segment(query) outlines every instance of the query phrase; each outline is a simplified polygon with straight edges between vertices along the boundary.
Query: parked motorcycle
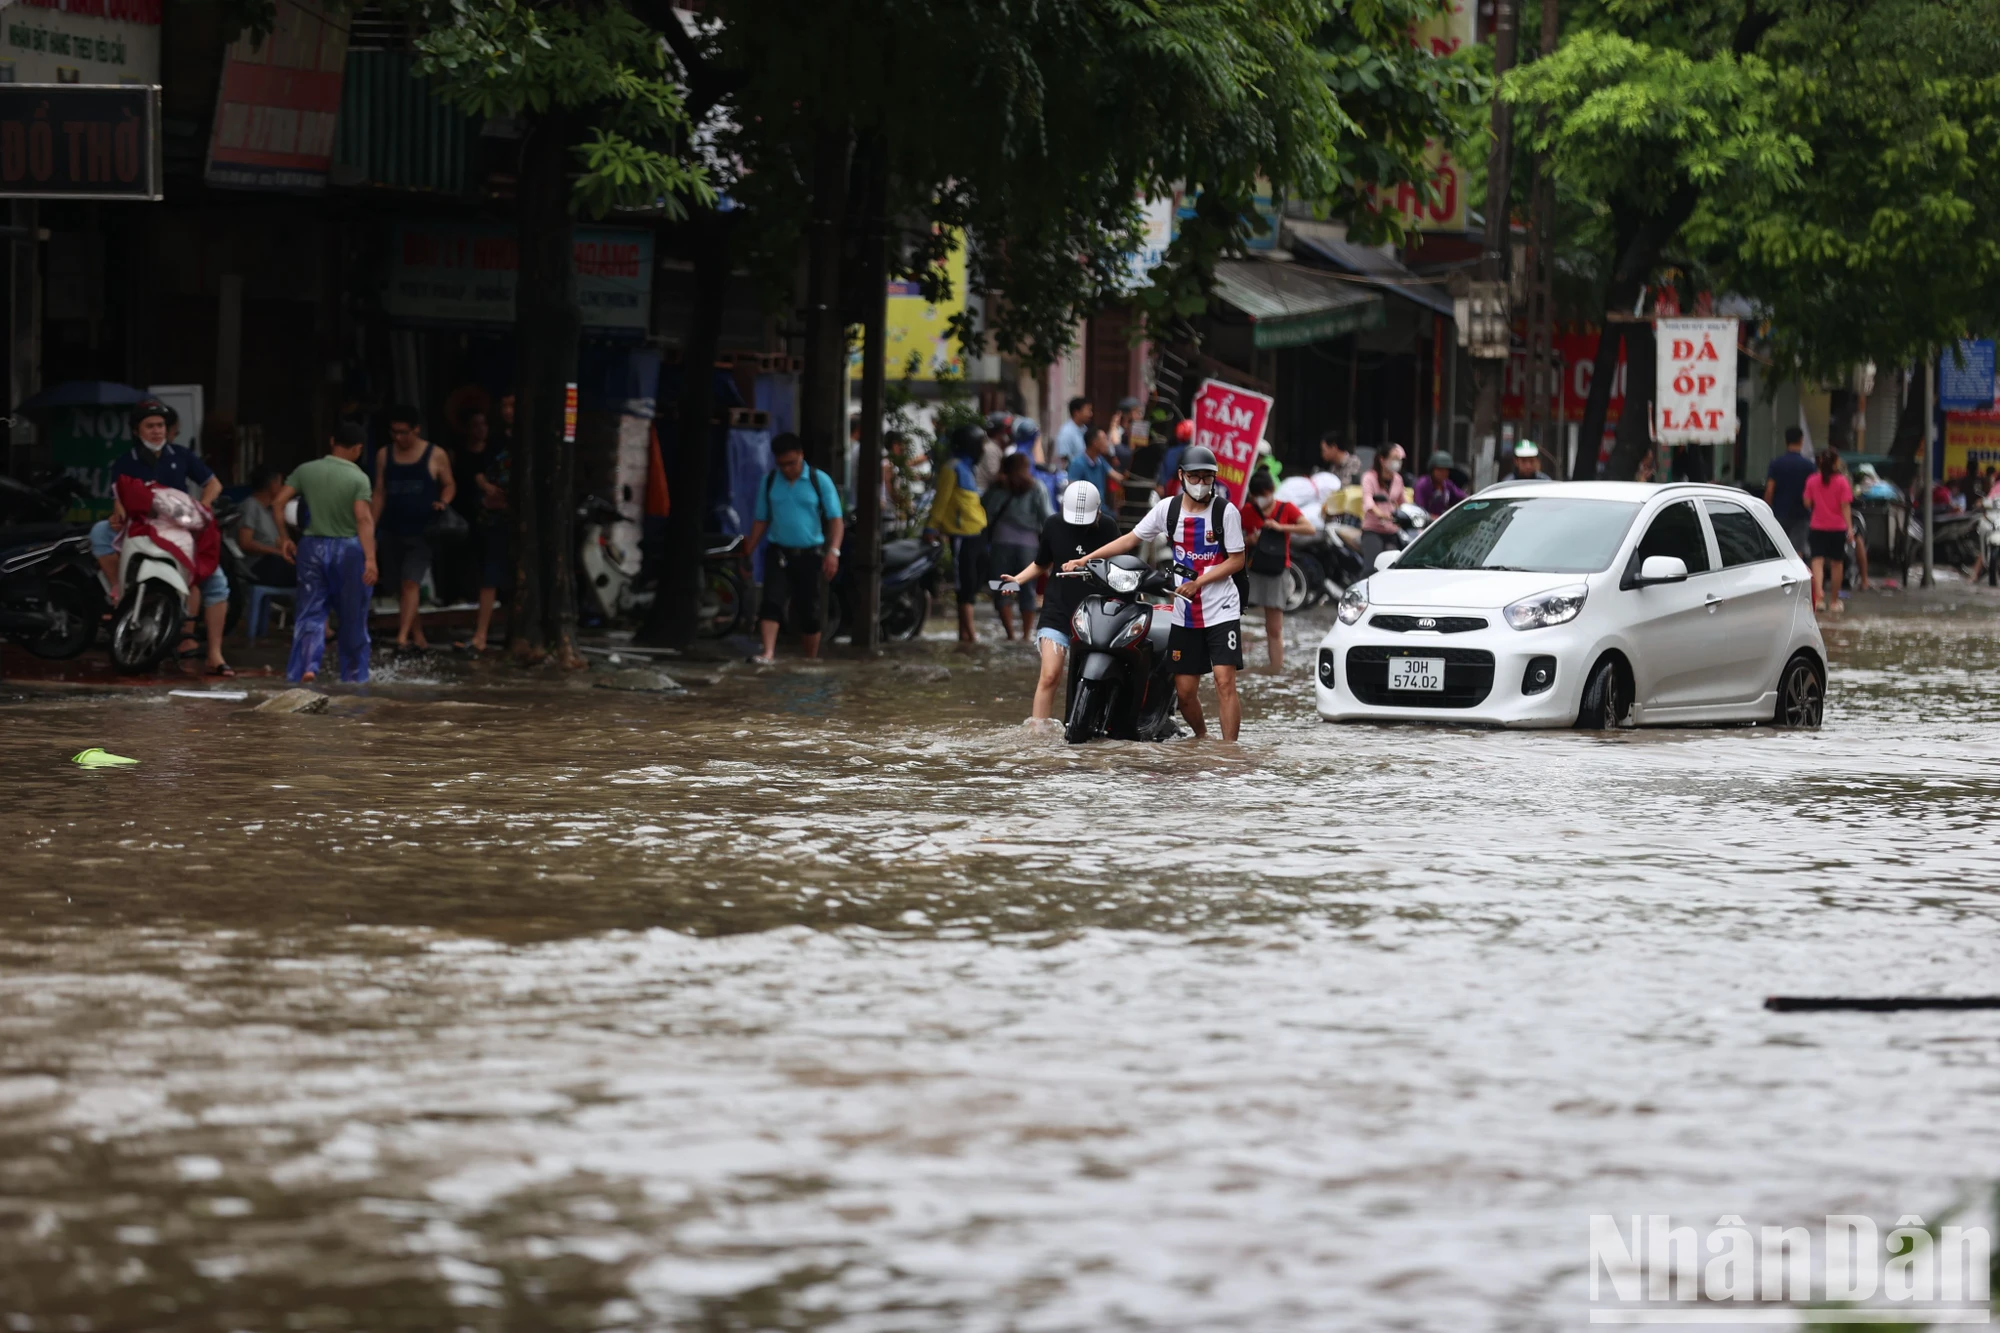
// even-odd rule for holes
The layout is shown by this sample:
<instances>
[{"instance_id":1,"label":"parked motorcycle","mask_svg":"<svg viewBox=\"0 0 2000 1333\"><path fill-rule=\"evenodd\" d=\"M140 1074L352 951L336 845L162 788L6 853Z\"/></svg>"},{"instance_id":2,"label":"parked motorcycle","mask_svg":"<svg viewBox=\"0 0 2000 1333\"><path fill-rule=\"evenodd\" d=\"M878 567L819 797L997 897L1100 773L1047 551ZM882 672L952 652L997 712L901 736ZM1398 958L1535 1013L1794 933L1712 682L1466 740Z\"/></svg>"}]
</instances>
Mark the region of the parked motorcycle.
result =
<instances>
[{"instance_id":1,"label":"parked motorcycle","mask_svg":"<svg viewBox=\"0 0 2000 1333\"><path fill-rule=\"evenodd\" d=\"M1148 594L1170 594L1176 578L1193 578L1193 571L1182 565L1152 570L1133 555L1088 561L1083 570L1054 577L1087 579L1091 589L1072 616L1069 685L1065 710L1065 739L1074 745L1098 738L1161 740L1179 734L1173 719L1178 704L1167 646L1172 622L1170 609L1154 603Z\"/></svg>"},{"instance_id":2,"label":"parked motorcycle","mask_svg":"<svg viewBox=\"0 0 2000 1333\"><path fill-rule=\"evenodd\" d=\"M909 538L883 542L878 615L882 638L886 640L911 640L919 637L928 618L937 583L942 548L938 543ZM851 573L852 541L851 534L844 546L841 567L829 589L827 638L849 637L856 620L853 608L855 589Z\"/></svg>"},{"instance_id":3,"label":"parked motorcycle","mask_svg":"<svg viewBox=\"0 0 2000 1333\"><path fill-rule=\"evenodd\" d=\"M652 591L640 589L637 582L642 563L640 552L619 542L614 535L617 526L629 521L611 502L598 495L586 496L578 508L579 538L578 580L583 592L584 610L607 620L618 620L651 604Z\"/></svg>"},{"instance_id":4,"label":"parked motorcycle","mask_svg":"<svg viewBox=\"0 0 2000 1333\"><path fill-rule=\"evenodd\" d=\"M111 635L111 659L116 670L130 674L151 670L175 651L191 588L187 576L173 553L150 537L129 533L123 538L120 560L122 594L114 616Z\"/></svg>"},{"instance_id":5,"label":"parked motorcycle","mask_svg":"<svg viewBox=\"0 0 2000 1333\"><path fill-rule=\"evenodd\" d=\"M88 649L95 640L98 627L108 608L99 569L90 554L87 530L80 530L0 551L0 631L31 653L53 661L74 658Z\"/></svg>"}]
</instances>

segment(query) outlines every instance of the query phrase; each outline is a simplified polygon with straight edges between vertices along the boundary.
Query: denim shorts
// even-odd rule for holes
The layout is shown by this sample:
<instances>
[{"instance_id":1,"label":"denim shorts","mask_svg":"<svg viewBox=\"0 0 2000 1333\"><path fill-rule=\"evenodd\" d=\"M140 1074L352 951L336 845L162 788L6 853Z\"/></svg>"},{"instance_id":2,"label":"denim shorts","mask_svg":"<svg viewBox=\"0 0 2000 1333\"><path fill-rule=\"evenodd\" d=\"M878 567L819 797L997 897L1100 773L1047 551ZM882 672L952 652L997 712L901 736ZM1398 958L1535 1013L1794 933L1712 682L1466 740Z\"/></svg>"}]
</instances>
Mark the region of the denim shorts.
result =
<instances>
[{"instance_id":1,"label":"denim shorts","mask_svg":"<svg viewBox=\"0 0 2000 1333\"><path fill-rule=\"evenodd\" d=\"M1056 644L1066 651L1071 645L1071 637L1066 631L1052 627L1042 627L1037 630L1036 637L1038 641L1045 640Z\"/></svg>"}]
</instances>

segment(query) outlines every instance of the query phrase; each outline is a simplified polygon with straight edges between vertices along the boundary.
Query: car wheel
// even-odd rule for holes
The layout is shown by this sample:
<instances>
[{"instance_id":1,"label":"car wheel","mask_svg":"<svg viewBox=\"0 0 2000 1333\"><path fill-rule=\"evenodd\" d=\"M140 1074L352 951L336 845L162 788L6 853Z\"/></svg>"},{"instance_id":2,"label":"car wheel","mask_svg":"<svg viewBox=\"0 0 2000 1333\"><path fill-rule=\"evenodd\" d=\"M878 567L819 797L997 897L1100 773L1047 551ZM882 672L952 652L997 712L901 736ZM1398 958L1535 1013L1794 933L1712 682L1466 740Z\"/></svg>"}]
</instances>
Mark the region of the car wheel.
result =
<instances>
[{"instance_id":1,"label":"car wheel","mask_svg":"<svg viewBox=\"0 0 2000 1333\"><path fill-rule=\"evenodd\" d=\"M1599 663L1587 682L1583 691L1576 727L1585 730L1612 730L1624 725L1631 706L1623 679L1615 661L1607 658Z\"/></svg>"},{"instance_id":2,"label":"car wheel","mask_svg":"<svg viewBox=\"0 0 2000 1333\"><path fill-rule=\"evenodd\" d=\"M1792 729L1818 729L1823 721L1825 686L1819 667L1809 655L1802 653L1790 659L1780 679L1774 725Z\"/></svg>"}]
</instances>

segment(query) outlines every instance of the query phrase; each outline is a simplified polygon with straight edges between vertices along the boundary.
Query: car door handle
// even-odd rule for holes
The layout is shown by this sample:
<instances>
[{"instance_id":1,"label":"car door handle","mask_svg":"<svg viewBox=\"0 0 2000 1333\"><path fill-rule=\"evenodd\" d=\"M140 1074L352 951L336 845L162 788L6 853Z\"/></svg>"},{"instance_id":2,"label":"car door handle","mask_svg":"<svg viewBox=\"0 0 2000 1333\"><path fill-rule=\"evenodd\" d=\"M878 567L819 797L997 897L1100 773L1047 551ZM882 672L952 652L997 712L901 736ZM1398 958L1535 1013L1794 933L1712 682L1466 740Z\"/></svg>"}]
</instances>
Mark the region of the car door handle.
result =
<instances>
[{"instance_id":1,"label":"car door handle","mask_svg":"<svg viewBox=\"0 0 2000 1333\"><path fill-rule=\"evenodd\" d=\"M1717 595L1711 593L1704 596L1704 604L1709 613L1713 614L1723 599Z\"/></svg>"},{"instance_id":2,"label":"car door handle","mask_svg":"<svg viewBox=\"0 0 2000 1333\"><path fill-rule=\"evenodd\" d=\"M1787 575L1780 578L1780 586L1786 594L1790 594L1799 584L1800 580L1795 577Z\"/></svg>"}]
</instances>

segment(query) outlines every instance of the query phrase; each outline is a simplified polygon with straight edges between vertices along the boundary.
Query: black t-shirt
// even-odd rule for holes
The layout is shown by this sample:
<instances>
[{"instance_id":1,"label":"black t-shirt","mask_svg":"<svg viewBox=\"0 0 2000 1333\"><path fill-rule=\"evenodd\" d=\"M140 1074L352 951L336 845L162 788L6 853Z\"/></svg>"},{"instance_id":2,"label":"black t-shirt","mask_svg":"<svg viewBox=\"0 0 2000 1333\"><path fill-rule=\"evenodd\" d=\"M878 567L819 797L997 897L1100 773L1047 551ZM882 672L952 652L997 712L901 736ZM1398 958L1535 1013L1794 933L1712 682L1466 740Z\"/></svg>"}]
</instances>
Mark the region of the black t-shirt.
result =
<instances>
[{"instance_id":1,"label":"black t-shirt","mask_svg":"<svg viewBox=\"0 0 2000 1333\"><path fill-rule=\"evenodd\" d=\"M1083 557L1115 540L1119 534L1114 521L1102 516L1092 523L1079 525L1068 522L1058 513L1047 520L1042 528L1034 562L1053 576L1069 561ZM1068 633L1071 618L1088 590L1087 580L1050 577L1037 628L1053 628Z\"/></svg>"}]
</instances>

